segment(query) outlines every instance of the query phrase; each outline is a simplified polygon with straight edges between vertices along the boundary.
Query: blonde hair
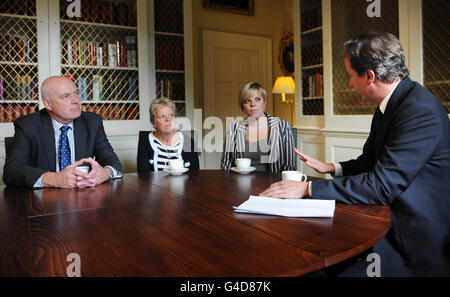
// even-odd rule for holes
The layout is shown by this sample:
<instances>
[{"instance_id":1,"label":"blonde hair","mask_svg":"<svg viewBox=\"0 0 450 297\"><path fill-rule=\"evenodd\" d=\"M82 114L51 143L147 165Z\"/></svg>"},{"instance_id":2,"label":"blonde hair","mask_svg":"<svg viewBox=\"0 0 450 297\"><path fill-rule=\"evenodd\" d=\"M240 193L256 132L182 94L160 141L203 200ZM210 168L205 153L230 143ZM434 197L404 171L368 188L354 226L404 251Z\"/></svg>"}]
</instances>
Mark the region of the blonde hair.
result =
<instances>
[{"instance_id":1,"label":"blonde hair","mask_svg":"<svg viewBox=\"0 0 450 297\"><path fill-rule=\"evenodd\" d=\"M265 102L266 100L267 93L266 91L259 83L255 82L249 82L242 88L239 94L239 105L242 111L243 109L243 105L245 100L246 100L256 92L254 91L259 91Z\"/></svg>"},{"instance_id":2,"label":"blonde hair","mask_svg":"<svg viewBox=\"0 0 450 297\"><path fill-rule=\"evenodd\" d=\"M161 97L163 98L160 98L153 100L149 108L150 118L151 123L153 124L155 123L156 115L157 111L161 108L165 106L172 108L172 110L175 114L176 109L175 105L173 101L167 98Z\"/></svg>"}]
</instances>

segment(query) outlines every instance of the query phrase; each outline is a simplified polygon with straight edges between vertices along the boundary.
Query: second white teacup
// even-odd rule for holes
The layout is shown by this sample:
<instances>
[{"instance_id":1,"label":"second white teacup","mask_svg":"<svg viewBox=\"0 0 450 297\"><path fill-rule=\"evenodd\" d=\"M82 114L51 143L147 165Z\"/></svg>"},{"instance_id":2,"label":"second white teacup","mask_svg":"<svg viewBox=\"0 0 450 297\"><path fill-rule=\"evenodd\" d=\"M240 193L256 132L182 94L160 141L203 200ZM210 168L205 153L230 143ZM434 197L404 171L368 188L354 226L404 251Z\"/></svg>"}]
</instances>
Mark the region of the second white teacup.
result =
<instances>
[{"instance_id":1,"label":"second white teacup","mask_svg":"<svg viewBox=\"0 0 450 297\"><path fill-rule=\"evenodd\" d=\"M307 181L307 176L301 172L299 171L282 171L282 180L303 181L301 182Z\"/></svg>"},{"instance_id":2,"label":"second white teacup","mask_svg":"<svg viewBox=\"0 0 450 297\"><path fill-rule=\"evenodd\" d=\"M237 167L240 169L246 169L250 167L251 163L251 159L249 158L237 158L235 162Z\"/></svg>"},{"instance_id":3,"label":"second white teacup","mask_svg":"<svg viewBox=\"0 0 450 297\"><path fill-rule=\"evenodd\" d=\"M168 169L171 171L178 171L182 169L183 169L184 165L183 160L177 159L173 159L175 160L169 160L168 163Z\"/></svg>"}]
</instances>

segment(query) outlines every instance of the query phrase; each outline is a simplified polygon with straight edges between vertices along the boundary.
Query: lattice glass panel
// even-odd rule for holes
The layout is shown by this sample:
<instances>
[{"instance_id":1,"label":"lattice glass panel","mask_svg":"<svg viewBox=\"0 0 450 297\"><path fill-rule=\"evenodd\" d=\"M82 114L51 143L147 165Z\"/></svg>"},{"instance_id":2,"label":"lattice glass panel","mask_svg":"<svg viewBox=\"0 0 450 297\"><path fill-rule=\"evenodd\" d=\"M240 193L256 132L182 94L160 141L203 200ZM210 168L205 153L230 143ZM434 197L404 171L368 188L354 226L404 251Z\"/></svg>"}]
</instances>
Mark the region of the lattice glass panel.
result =
<instances>
[{"instance_id":1,"label":"lattice glass panel","mask_svg":"<svg viewBox=\"0 0 450 297\"><path fill-rule=\"evenodd\" d=\"M321 0L303 0L300 5L301 13L301 40L302 74L302 111L303 115L323 115L323 57L322 34L322 11Z\"/></svg>"},{"instance_id":2,"label":"lattice glass panel","mask_svg":"<svg viewBox=\"0 0 450 297\"><path fill-rule=\"evenodd\" d=\"M38 70L37 65L37 36L36 13L36 4L34 0L23 0L19 1L2 1L0 4L0 122L11 122L23 115L37 111L39 102Z\"/></svg>"},{"instance_id":3,"label":"lattice glass panel","mask_svg":"<svg viewBox=\"0 0 450 297\"><path fill-rule=\"evenodd\" d=\"M184 73L170 72L159 72L159 70L156 74L157 83L156 81L156 97L158 98L163 97L168 98L175 101L184 101L185 97L184 78Z\"/></svg>"},{"instance_id":4,"label":"lattice glass panel","mask_svg":"<svg viewBox=\"0 0 450 297\"><path fill-rule=\"evenodd\" d=\"M0 13L3 14L8 14L24 16L36 16L36 0L2 0L0 3Z\"/></svg>"},{"instance_id":5,"label":"lattice glass panel","mask_svg":"<svg viewBox=\"0 0 450 297\"><path fill-rule=\"evenodd\" d=\"M71 17L68 16L67 12L75 12L75 9L72 3L65 0L60 0L60 19L97 23L126 26L137 26L136 9L136 0L122 0L116 1L112 0L108 1L98 0L80 0L81 5L80 7L81 13L79 17L75 16Z\"/></svg>"},{"instance_id":6,"label":"lattice glass panel","mask_svg":"<svg viewBox=\"0 0 450 297\"><path fill-rule=\"evenodd\" d=\"M156 70L169 70L184 71L184 40L183 36L174 36L158 34L155 39L155 50Z\"/></svg>"},{"instance_id":7,"label":"lattice glass panel","mask_svg":"<svg viewBox=\"0 0 450 297\"><path fill-rule=\"evenodd\" d=\"M186 106L185 102L178 102L180 103L175 103L176 107L176 116L185 116L186 112Z\"/></svg>"},{"instance_id":8,"label":"lattice glass panel","mask_svg":"<svg viewBox=\"0 0 450 297\"><path fill-rule=\"evenodd\" d=\"M78 86L84 110L100 114L104 120L128 120L139 119L139 95L137 37L135 1L100 1L96 3L88 1L82 1L82 15L78 18L68 18L66 12L68 7L64 0L60 0L61 19L61 52L62 74L71 77Z\"/></svg>"},{"instance_id":9,"label":"lattice glass panel","mask_svg":"<svg viewBox=\"0 0 450 297\"><path fill-rule=\"evenodd\" d=\"M155 0L154 4L155 26L155 31L158 32L174 33L183 34L184 30L183 19L183 0Z\"/></svg>"},{"instance_id":10,"label":"lattice glass panel","mask_svg":"<svg viewBox=\"0 0 450 297\"><path fill-rule=\"evenodd\" d=\"M184 45L183 4L183 0L154 0L155 28L155 54L156 76L156 98L165 97L174 101L176 106L176 112L177 116L185 116L186 112L185 84L184 61Z\"/></svg>"},{"instance_id":11,"label":"lattice glass panel","mask_svg":"<svg viewBox=\"0 0 450 297\"><path fill-rule=\"evenodd\" d=\"M447 0L434 0L432 1L422 1L423 17L423 33L424 83L425 87L435 94L442 102L448 113L450 113L450 100L449 96L450 92L450 65L449 61L450 53L450 46L449 42L450 38L449 30L450 26L449 16L450 8L450 2Z\"/></svg>"},{"instance_id":12,"label":"lattice glass panel","mask_svg":"<svg viewBox=\"0 0 450 297\"><path fill-rule=\"evenodd\" d=\"M352 88L348 84L349 79L344 64L344 55L343 44L348 40L360 34L371 30L386 31L391 33L398 37L399 33L398 0L380 0L380 17L369 17L367 13L367 8L371 3L366 1L354 0L347 0L345 1L331 1L332 27L332 46L333 108L334 114L339 115L373 114L377 104L363 102L360 95Z\"/></svg>"}]
</instances>

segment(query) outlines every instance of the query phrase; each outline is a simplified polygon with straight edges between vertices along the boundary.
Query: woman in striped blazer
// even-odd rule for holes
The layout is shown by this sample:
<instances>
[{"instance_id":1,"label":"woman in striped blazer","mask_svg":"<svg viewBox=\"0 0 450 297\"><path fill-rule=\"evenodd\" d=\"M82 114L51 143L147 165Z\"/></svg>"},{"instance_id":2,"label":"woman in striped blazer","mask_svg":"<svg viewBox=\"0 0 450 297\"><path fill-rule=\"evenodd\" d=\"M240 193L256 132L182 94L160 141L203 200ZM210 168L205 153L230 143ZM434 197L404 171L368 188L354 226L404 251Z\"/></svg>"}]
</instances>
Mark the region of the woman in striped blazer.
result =
<instances>
[{"instance_id":1,"label":"woman in striped blazer","mask_svg":"<svg viewBox=\"0 0 450 297\"><path fill-rule=\"evenodd\" d=\"M170 100L166 98L161 98L153 101L150 107L150 120L155 129L155 132L144 131L140 131L139 136L137 160L137 172L161 171L168 168L168 160L173 159L182 159L184 162L184 167L188 167L191 170L199 170L199 161L197 152L194 149L194 142L192 138L184 133L175 130L175 104Z\"/></svg>"},{"instance_id":2,"label":"woman in striped blazer","mask_svg":"<svg viewBox=\"0 0 450 297\"><path fill-rule=\"evenodd\" d=\"M226 170L230 170L234 165L236 158L250 158L252 161L252 167L256 167L256 171L273 172L279 172L287 170L296 170L296 157L293 150L294 144L292 133L292 128L289 122L269 115L265 110L267 94L265 90L259 83L253 82L248 82L242 89L239 95L239 104L241 109L248 117L244 120L238 121L228 126L221 162L221 169Z\"/></svg>"}]
</instances>

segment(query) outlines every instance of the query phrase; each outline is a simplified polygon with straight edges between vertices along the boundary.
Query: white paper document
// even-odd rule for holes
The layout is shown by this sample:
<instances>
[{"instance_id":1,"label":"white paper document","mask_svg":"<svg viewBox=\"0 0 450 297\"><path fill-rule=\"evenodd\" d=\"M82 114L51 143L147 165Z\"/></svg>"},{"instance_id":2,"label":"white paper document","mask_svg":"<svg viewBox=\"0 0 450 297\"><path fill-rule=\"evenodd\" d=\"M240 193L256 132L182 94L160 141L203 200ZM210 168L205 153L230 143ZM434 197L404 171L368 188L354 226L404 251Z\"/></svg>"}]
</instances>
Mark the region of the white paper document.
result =
<instances>
[{"instance_id":1,"label":"white paper document","mask_svg":"<svg viewBox=\"0 0 450 297\"><path fill-rule=\"evenodd\" d=\"M271 198L251 195L248 200L237 207L233 206L234 210L237 212L252 213L259 214L274 215L290 217L333 217L335 208L335 200L323 200L301 199L285 199Z\"/></svg>"}]
</instances>

